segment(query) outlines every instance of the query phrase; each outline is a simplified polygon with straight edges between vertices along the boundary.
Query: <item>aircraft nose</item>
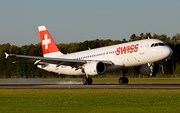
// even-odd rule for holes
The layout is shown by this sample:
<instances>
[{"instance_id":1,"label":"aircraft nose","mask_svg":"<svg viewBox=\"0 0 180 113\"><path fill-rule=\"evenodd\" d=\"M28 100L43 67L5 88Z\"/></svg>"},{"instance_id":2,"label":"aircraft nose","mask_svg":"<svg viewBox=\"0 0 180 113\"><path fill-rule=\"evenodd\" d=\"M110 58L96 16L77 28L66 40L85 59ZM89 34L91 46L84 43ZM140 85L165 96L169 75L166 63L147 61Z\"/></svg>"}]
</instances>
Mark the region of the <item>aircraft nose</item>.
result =
<instances>
[{"instance_id":1,"label":"aircraft nose","mask_svg":"<svg viewBox=\"0 0 180 113\"><path fill-rule=\"evenodd\" d=\"M170 58L172 56L173 52L173 51L168 45L166 49L165 48L165 53L167 56L167 58Z\"/></svg>"}]
</instances>

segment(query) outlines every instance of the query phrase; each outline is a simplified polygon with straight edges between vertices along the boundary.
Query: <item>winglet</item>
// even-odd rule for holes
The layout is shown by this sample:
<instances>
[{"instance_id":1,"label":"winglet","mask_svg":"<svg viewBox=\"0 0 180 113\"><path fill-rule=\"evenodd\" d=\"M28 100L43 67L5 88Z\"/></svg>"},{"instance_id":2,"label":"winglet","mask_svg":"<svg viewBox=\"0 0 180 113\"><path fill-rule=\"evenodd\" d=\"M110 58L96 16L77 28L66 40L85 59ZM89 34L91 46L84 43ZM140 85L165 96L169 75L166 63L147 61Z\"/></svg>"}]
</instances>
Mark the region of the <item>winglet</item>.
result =
<instances>
[{"instance_id":1,"label":"winglet","mask_svg":"<svg viewBox=\"0 0 180 113\"><path fill-rule=\"evenodd\" d=\"M9 56L16 56L16 54L9 54L5 52L5 56L6 60Z\"/></svg>"},{"instance_id":2,"label":"winglet","mask_svg":"<svg viewBox=\"0 0 180 113\"><path fill-rule=\"evenodd\" d=\"M5 52L5 58L6 60L9 56L9 54Z\"/></svg>"}]
</instances>

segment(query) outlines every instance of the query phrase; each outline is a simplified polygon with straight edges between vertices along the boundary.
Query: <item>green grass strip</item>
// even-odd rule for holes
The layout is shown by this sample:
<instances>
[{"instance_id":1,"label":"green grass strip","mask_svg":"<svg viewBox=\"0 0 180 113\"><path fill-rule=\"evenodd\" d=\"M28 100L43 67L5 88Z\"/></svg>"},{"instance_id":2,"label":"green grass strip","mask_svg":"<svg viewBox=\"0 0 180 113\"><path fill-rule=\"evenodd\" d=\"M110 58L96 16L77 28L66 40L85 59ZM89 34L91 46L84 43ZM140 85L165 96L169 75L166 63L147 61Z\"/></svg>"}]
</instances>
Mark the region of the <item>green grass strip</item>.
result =
<instances>
[{"instance_id":1,"label":"green grass strip","mask_svg":"<svg viewBox=\"0 0 180 113\"><path fill-rule=\"evenodd\" d=\"M60 113L121 113L176 113L180 111L180 90L172 90L168 89L168 90L164 89L160 90L153 89L149 90L150 89L0 89L0 112L3 113Z\"/></svg>"}]
</instances>

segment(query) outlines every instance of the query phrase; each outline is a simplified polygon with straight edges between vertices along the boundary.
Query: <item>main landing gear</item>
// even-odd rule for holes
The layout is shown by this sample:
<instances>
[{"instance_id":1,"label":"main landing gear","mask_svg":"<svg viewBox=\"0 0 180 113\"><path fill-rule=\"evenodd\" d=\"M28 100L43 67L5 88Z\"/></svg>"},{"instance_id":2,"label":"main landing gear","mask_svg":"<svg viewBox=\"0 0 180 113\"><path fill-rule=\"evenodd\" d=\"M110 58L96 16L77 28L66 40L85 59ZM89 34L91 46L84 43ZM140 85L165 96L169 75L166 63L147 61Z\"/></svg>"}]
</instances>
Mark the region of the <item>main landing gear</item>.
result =
<instances>
[{"instance_id":1,"label":"main landing gear","mask_svg":"<svg viewBox=\"0 0 180 113\"><path fill-rule=\"evenodd\" d=\"M118 81L120 85L121 84L128 84L128 80L129 81L127 77L125 77L125 76L128 71L129 70L123 70L122 73L123 73L123 77L120 77Z\"/></svg>"},{"instance_id":2,"label":"main landing gear","mask_svg":"<svg viewBox=\"0 0 180 113\"><path fill-rule=\"evenodd\" d=\"M84 85L91 85L93 81L91 77L88 77L87 74L85 78L84 76L82 83L83 82Z\"/></svg>"},{"instance_id":3,"label":"main landing gear","mask_svg":"<svg viewBox=\"0 0 180 113\"><path fill-rule=\"evenodd\" d=\"M123 77L120 77L118 81L120 85L121 84L128 84L129 81L127 77L125 77L125 76L128 71L129 70L123 70L122 73L123 73ZM82 81L84 85L91 85L93 81L91 77L90 76L89 78L87 74L83 79Z\"/></svg>"}]
</instances>

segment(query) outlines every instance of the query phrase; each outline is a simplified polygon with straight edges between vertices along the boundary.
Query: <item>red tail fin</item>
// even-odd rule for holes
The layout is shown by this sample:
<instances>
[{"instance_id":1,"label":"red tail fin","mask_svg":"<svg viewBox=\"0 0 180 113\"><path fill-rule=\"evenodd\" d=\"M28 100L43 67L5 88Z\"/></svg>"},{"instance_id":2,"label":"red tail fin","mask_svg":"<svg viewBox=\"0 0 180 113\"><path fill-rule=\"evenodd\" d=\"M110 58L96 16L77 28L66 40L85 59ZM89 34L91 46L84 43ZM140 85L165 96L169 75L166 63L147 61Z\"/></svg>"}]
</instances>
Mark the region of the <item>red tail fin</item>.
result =
<instances>
[{"instance_id":1,"label":"red tail fin","mask_svg":"<svg viewBox=\"0 0 180 113\"><path fill-rule=\"evenodd\" d=\"M62 55L63 55L59 50L57 46L52 37L48 31L45 26L40 26L38 27L40 38L40 40L41 44L44 57L58 57Z\"/></svg>"}]
</instances>

